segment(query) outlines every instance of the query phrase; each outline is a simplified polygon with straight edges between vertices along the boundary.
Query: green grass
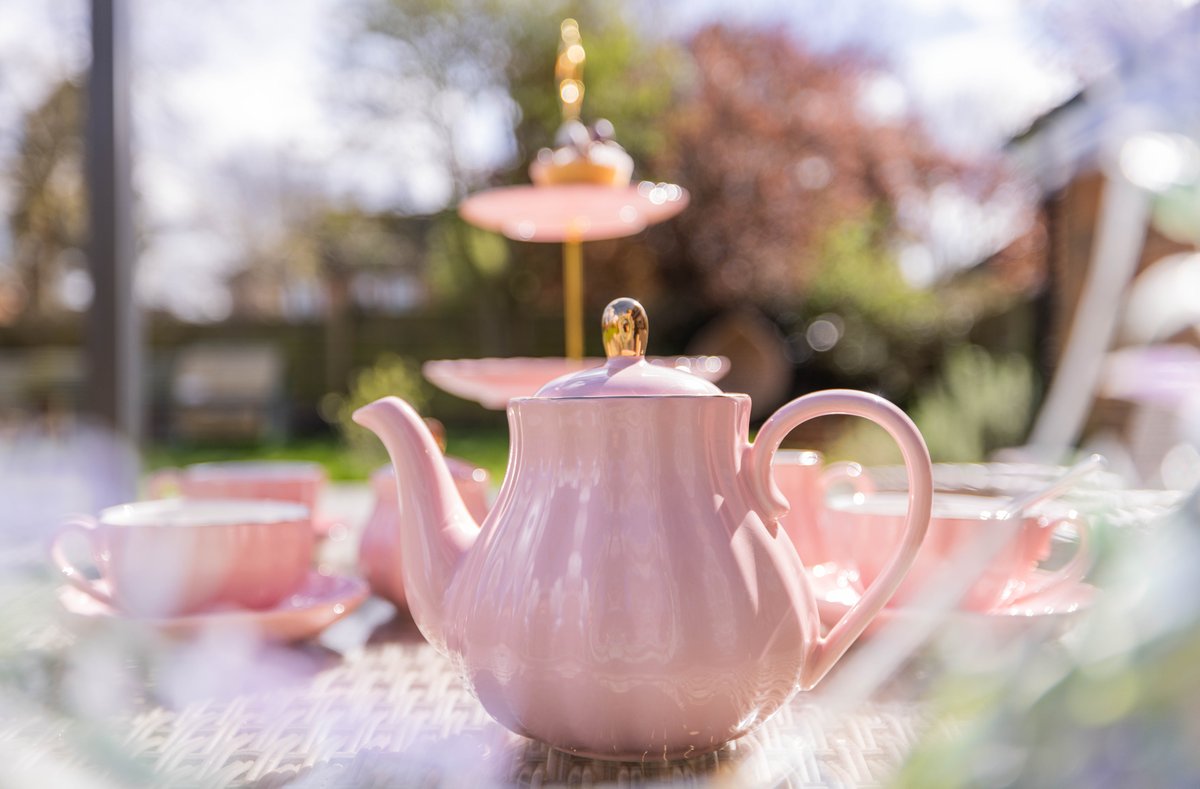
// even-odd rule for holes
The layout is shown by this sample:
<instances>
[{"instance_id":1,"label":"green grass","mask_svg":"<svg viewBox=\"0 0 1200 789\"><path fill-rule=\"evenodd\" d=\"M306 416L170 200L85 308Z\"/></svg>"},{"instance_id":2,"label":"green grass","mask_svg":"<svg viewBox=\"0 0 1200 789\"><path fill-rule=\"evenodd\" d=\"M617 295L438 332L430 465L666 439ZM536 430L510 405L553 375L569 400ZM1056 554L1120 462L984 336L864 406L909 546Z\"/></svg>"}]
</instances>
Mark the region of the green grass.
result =
<instances>
[{"instance_id":1,"label":"green grass","mask_svg":"<svg viewBox=\"0 0 1200 789\"><path fill-rule=\"evenodd\" d=\"M219 445L153 445L142 454L147 471L202 462L240 460L291 460L317 462L325 467L331 479L341 481L364 480L378 464L379 458L356 453L337 437L298 440L275 444ZM508 446L507 431L470 429L449 429L448 452L486 468L497 483L503 478L507 460Z\"/></svg>"}]
</instances>

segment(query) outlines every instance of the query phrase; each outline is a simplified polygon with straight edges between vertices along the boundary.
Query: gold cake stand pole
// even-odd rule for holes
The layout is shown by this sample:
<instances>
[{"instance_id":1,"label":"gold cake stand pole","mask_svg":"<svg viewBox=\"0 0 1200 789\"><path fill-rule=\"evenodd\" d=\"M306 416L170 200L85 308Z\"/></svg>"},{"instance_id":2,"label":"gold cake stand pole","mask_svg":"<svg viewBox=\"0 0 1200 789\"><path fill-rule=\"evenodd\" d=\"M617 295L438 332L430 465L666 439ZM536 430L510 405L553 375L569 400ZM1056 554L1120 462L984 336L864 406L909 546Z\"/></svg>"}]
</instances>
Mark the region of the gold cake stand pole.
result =
<instances>
[{"instance_id":1,"label":"gold cake stand pole","mask_svg":"<svg viewBox=\"0 0 1200 789\"><path fill-rule=\"evenodd\" d=\"M585 89L582 77L586 58L577 21L568 17L561 22L559 47L555 65L555 74L562 117L565 122L579 118ZM582 245L580 228L576 226L570 229L563 248L564 329L566 356L571 359L582 359L584 346L583 333L583 298Z\"/></svg>"},{"instance_id":2,"label":"gold cake stand pole","mask_svg":"<svg viewBox=\"0 0 1200 789\"><path fill-rule=\"evenodd\" d=\"M566 356L571 359L582 359L584 350L583 327L583 258L582 243L577 236L566 239L563 246L563 287L564 309L564 330L566 350Z\"/></svg>"}]
</instances>

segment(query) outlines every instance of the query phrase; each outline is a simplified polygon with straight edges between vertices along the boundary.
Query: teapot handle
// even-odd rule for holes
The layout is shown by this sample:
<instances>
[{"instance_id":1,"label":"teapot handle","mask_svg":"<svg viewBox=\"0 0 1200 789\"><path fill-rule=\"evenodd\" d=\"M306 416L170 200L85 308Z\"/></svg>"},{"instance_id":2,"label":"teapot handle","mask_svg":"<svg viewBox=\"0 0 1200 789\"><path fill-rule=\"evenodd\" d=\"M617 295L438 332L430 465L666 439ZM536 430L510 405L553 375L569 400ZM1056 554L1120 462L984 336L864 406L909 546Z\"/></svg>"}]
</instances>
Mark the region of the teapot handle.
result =
<instances>
[{"instance_id":1,"label":"teapot handle","mask_svg":"<svg viewBox=\"0 0 1200 789\"><path fill-rule=\"evenodd\" d=\"M882 573L828 633L811 644L801 677L801 686L807 690L817 684L860 635L893 595L912 565L929 525L933 495L932 465L926 444L913 422L897 407L879 396L851 390L828 390L803 396L783 406L764 423L748 453L748 483L772 538L778 532L778 519L788 511L789 505L775 483L771 469L773 456L786 436L801 423L824 415L848 415L866 418L883 427L899 446L905 463L909 491L905 530L898 550Z\"/></svg>"}]
</instances>

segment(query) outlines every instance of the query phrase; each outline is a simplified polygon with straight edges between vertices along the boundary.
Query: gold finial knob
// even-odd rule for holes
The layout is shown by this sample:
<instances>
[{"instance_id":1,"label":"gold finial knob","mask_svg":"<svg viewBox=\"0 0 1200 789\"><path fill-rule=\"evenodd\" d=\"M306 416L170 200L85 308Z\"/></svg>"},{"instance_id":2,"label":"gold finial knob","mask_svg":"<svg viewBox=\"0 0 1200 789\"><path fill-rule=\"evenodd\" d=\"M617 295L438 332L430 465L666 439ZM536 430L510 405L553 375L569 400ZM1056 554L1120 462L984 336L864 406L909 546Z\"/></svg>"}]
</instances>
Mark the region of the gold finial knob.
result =
<instances>
[{"instance_id":1,"label":"gold finial knob","mask_svg":"<svg viewBox=\"0 0 1200 789\"><path fill-rule=\"evenodd\" d=\"M578 24L575 19L567 18L560 25L561 38L555 65L555 75L558 88L558 95L564 121L577 119L580 114L584 93L584 84L582 80L583 68L586 57Z\"/></svg>"},{"instance_id":2,"label":"gold finial knob","mask_svg":"<svg viewBox=\"0 0 1200 789\"><path fill-rule=\"evenodd\" d=\"M607 357L645 356L649 330L647 313L639 302L631 298L620 298L613 301L605 308L602 317L603 341Z\"/></svg>"}]
</instances>

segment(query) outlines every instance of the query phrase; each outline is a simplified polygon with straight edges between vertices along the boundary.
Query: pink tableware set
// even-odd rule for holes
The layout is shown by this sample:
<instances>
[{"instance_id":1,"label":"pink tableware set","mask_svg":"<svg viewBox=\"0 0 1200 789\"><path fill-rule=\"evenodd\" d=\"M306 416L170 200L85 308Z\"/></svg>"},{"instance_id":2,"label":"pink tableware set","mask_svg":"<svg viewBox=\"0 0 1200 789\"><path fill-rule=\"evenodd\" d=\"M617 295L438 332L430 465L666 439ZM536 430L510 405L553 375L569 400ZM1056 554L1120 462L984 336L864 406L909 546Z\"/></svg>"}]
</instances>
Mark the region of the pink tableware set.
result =
<instances>
[{"instance_id":1,"label":"pink tableware set","mask_svg":"<svg viewBox=\"0 0 1200 789\"><path fill-rule=\"evenodd\" d=\"M65 524L51 544L51 560L69 583L59 593L60 602L69 613L92 620L135 620L172 635L191 636L217 629L236 628L268 640L290 641L311 637L355 609L367 597L367 585L360 579L318 572L314 566L316 543L338 527L336 520L320 515L318 506L327 478L320 464L289 461L200 463L153 474L147 487L152 497L173 491L179 498L156 498L108 508L95 517L79 517ZM68 550L71 542L86 548L91 560L80 563ZM93 566L100 577L92 578L80 564Z\"/></svg>"},{"instance_id":2,"label":"pink tableware set","mask_svg":"<svg viewBox=\"0 0 1200 789\"><path fill-rule=\"evenodd\" d=\"M1006 516L999 501L934 495L930 458L918 430L902 412L876 395L844 390L811 393L781 407L749 441L749 397L724 393L699 376L646 362L648 319L638 302L620 298L607 306L602 321L607 362L548 382L534 395L509 401L510 463L497 498L482 520L466 503L425 422L402 399L386 398L358 410L354 419L379 435L391 456L400 517L392 549L393 568L415 622L429 642L458 666L488 713L511 730L573 753L611 759L685 757L713 750L755 728L797 692L813 688L868 626L901 610L955 549L986 529L1005 528L1006 548L986 565L958 608L987 618L1039 599L1081 590L1086 540L1075 558L1053 572L1039 569L1056 525L1068 521L1084 535L1087 528L1072 514ZM874 493L869 475L854 465L824 466L817 452L776 452L784 438L800 423L827 414L853 414L879 423L901 447L909 491L898 498Z\"/></svg>"},{"instance_id":3,"label":"pink tableware set","mask_svg":"<svg viewBox=\"0 0 1200 789\"><path fill-rule=\"evenodd\" d=\"M361 534L359 568L376 593L408 608L423 636L458 667L485 709L506 728L572 753L610 759L683 758L711 751L755 729L798 692L813 688L866 630L900 619L920 603L922 591L984 533L1003 536L1003 548L982 561L956 611L981 620L1057 615L1087 606L1092 589L1082 581L1088 560L1087 524L1063 508L1008 514L1005 499L934 493L932 465L922 435L903 412L877 395L847 390L816 391L781 406L749 440L750 397L722 392L703 376L647 361L648 317L636 300L620 298L607 306L601 320L607 361L551 380L533 395L509 400L510 452L507 474L489 507L486 474L445 456L429 426L407 403L391 396L361 408L353 418L380 437L392 462L370 478L376 505ZM361 582L313 574L312 488L271 486L268 494L288 501L253 501L269 489L214 483L221 469L192 467L176 475L186 498L125 505L65 526L52 552L67 581L63 604L76 612L107 610L167 621L319 609L312 601L340 599L340 616L362 601ZM824 464L819 452L779 450L790 431L808 420L831 414L862 416L886 429L905 459L906 494L876 492L869 472L853 464ZM1074 555L1055 569L1043 568L1055 530L1066 523L1080 536ZM90 580L67 558L62 545L72 535L86 540L102 580Z\"/></svg>"}]
</instances>

